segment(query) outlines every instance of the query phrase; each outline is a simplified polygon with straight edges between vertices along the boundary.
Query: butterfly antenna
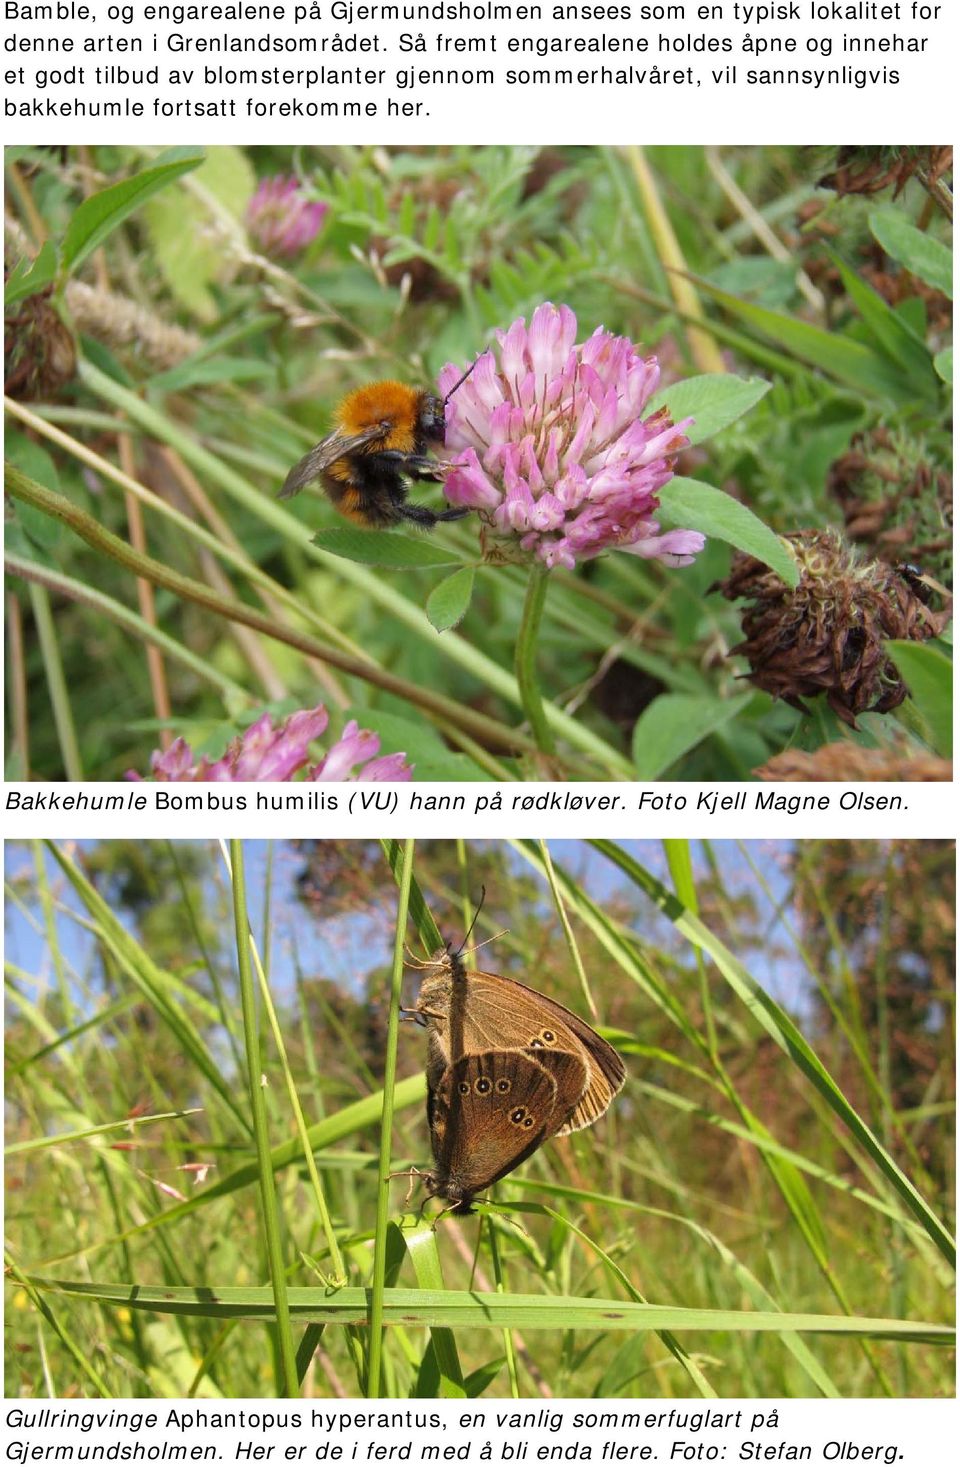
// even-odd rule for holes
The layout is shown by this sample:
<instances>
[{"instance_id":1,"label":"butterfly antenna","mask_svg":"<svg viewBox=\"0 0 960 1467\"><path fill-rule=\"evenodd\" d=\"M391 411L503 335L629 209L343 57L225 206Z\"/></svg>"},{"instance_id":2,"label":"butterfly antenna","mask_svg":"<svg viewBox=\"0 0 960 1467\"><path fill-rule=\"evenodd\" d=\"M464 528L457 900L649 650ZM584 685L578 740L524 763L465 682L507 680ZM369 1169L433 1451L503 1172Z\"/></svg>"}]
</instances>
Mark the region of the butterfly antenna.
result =
<instances>
[{"instance_id":1,"label":"butterfly antenna","mask_svg":"<svg viewBox=\"0 0 960 1467\"><path fill-rule=\"evenodd\" d=\"M481 942L474 945L469 951L473 953L480 950L482 947L494 942L508 933L510 929L500 929L499 931Z\"/></svg>"},{"instance_id":2,"label":"butterfly antenna","mask_svg":"<svg viewBox=\"0 0 960 1467\"><path fill-rule=\"evenodd\" d=\"M482 357L489 353L489 349L479 354L453 386L445 395L443 399L445 405L452 396L467 379L475 369Z\"/></svg>"},{"instance_id":3,"label":"butterfly antenna","mask_svg":"<svg viewBox=\"0 0 960 1467\"><path fill-rule=\"evenodd\" d=\"M480 899L478 903L473 917L460 945L455 955L457 958L461 955L465 948L468 940L477 922L485 900L486 892L485 886L481 886L481 890Z\"/></svg>"}]
</instances>

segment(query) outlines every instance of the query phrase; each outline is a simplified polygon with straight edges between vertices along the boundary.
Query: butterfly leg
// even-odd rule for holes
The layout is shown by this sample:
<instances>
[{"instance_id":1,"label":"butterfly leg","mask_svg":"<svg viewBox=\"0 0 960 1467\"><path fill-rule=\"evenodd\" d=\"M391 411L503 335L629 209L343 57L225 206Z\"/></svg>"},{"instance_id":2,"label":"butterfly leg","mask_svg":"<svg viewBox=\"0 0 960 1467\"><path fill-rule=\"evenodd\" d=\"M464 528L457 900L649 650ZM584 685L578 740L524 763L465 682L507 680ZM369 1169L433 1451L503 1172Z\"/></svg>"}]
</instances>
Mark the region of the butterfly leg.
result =
<instances>
[{"instance_id":1,"label":"butterfly leg","mask_svg":"<svg viewBox=\"0 0 960 1467\"><path fill-rule=\"evenodd\" d=\"M431 1227L435 1231L446 1216L458 1214L463 1215L462 1204L454 1202L442 1209L433 1220ZM421 1214L426 1202L426 1198L421 1208Z\"/></svg>"},{"instance_id":2,"label":"butterfly leg","mask_svg":"<svg viewBox=\"0 0 960 1467\"><path fill-rule=\"evenodd\" d=\"M473 1201L483 1203L488 1210L487 1217L495 1216L513 1228L525 1238L531 1238L529 1231L508 1211L491 1199L479 1197Z\"/></svg>"},{"instance_id":3,"label":"butterfly leg","mask_svg":"<svg viewBox=\"0 0 960 1467\"><path fill-rule=\"evenodd\" d=\"M416 1179L421 1177L424 1174L415 1166L408 1169L393 1172L388 1175L388 1181L398 1177L407 1177L410 1179L408 1188L403 1204L405 1208L409 1206L413 1195ZM430 1198L426 1197L421 1207L421 1213L425 1202Z\"/></svg>"}]
</instances>

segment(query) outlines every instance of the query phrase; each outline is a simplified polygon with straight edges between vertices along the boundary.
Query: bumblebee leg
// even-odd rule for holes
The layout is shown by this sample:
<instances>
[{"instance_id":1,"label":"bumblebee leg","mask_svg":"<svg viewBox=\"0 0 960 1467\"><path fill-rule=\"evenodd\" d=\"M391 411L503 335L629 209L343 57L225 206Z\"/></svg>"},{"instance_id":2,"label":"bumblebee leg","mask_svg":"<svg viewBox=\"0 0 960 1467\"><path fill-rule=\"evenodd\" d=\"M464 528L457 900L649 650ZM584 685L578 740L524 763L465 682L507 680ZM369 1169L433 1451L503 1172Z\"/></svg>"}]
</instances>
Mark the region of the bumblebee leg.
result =
<instances>
[{"instance_id":1,"label":"bumblebee leg","mask_svg":"<svg viewBox=\"0 0 960 1467\"><path fill-rule=\"evenodd\" d=\"M348 495L331 491L331 498L342 513L369 528L386 528L405 520L428 530L440 522L462 518L469 510L456 508L434 511L424 506L407 503L405 476L439 478L436 463L425 456L386 450L357 456L352 462L354 478L350 486L354 500L352 513L346 502Z\"/></svg>"},{"instance_id":2,"label":"bumblebee leg","mask_svg":"<svg viewBox=\"0 0 960 1467\"><path fill-rule=\"evenodd\" d=\"M398 450L382 450L377 453L376 457L381 460L385 460L398 469L404 476L418 480L440 482L443 476L438 470L438 466L435 461L424 455L409 454Z\"/></svg>"},{"instance_id":3,"label":"bumblebee leg","mask_svg":"<svg viewBox=\"0 0 960 1467\"><path fill-rule=\"evenodd\" d=\"M431 528L441 522L448 522L465 517L470 511L465 508L452 508L437 512L421 505L406 502L397 508L398 516L424 528Z\"/></svg>"}]
</instances>

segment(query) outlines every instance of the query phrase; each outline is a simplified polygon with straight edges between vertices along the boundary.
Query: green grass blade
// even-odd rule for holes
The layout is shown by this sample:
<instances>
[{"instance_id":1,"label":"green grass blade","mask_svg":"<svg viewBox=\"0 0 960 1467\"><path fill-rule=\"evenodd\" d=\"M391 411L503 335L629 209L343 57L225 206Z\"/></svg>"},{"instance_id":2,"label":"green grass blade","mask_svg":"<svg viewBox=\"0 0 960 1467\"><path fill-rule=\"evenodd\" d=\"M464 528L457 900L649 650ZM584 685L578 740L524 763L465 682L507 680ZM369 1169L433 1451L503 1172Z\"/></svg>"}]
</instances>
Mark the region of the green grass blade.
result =
<instances>
[{"instance_id":1,"label":"green grass blade","mask_svg":"<svg viewBox=\"0 0 960 1467\"><path fill-rule=\"evenodd\" d=\"M743 300L702 280L697 280L698 287L739 319L775 341L780 347L853 389L869 395L899 402L914 396L909 383L884 356L858 341L820 328L809 323Z\"/></svg>"},{"instance_id":2,"label":"green grass blade","mask_svg":"<svg viewBox=\"0 0 960 1467\"><path fill-rule=\"evenodd\" d=\"M404 948L413 864L414 842L410 838L404 842L402 850L385 1057L374 1245L374 1262L369 1314L366 1395L373 1399L381 1395L381 1369L383 1334L383 1297L385 1288L394 1095L396 1076L399 1017L404 964Z\"/></svg>"},{"instance_id":3,"label":"green grass blade","mask_svg":"<svg viewBox=\"0 0 960 1467\"><path fill-rule=\"evenodd\" d=\"M110 1397L111 1393L102 1378L90 1363L87 1352L80 1347L34 1281L22 1271L10 1253L5 1251L6 1268L26 1292L31 1302L48 1325L59 1338L76 1364L82 1376L88 1380L96 1394L105 1399Z\"/></svg>"},{"instance_id":4,"label":"green grass blade","mask_svg":"<svg viewBox=\"0 0 960 1467\"><path fill-rule=\"evenodd\" d=\"M240 705L253 701L252 696L243 686L227 676L203 657L197 654L120 602L86 583L15 554L5 553L4 562L7 575L34 582L55 595L66 597L105 616L127 630L143 644L157 646L164 656L188 669L204 682L208 683L230 702Z\"/></svg>"},{"instance_id":5,"label":"green grass blade","mask_svg":"<svg viewBox=\"0 0 960 1467\"><path fill-rule=\"evenodd\" d=\"M131 1132L138 1127L164 1121L173 1120L202 1113L202 1107L196 1107L191 1109L125 1118L122 1120L60 1133L11 1144L4 1148L4 1157L6 1158L70 1144L118 1130Z\"/></svg>"},{"instance_id":6,"label":"green grass blade","mask_svg":"<svg viewBox=\"0 0 960 1467\"><path fill-rule=\"evenodd\" d=\"M66 777L74 782L84 779L78 739L53 615L47 588L30 581L29 593L45 675Z\"/></svg>"},{"instance_id":7,"label":"green grass blade","mask_svg":"<svg viewBox=\"0 0 960 1467\"><path fill-rule=\"evenodd\" d=\"M120 966L171 1030L187 1059L197 1066L245 1133L250 1133L250 1121L236 1100L230 1084L193 1023L174 989L171 977L155 964L141 945L135 940L114 915L109 906L66 852L56 843L49 843L48 848L99 928L100 938L112 953Z\"/></svg>"},{"instance_id":8,"label":"green grass blade","mask_svg":"<svg viewBox=\"0 0 960 1467\"><path fill-rule=\"evenodd\" d=\"M418 1223L412 1231L403 1233L404 1241L413 1266L418 1288L425 1292L436 1293L445 1290L435 1228L432 1223ZM431 1393L447 1398L464 1398L467 1394L454 1331L438 1327L431 1330L431 1348L438 1378L438 1389Z\"/></svg>"},{"instance_id":9,"label":"green grass blade","mask_svg":"<svg viewBox=\"0 0 960 1467\"><path fill-rule=\"evenodd\" d=\"M212 1202L255 1184L259 1176L256 1161L243 1165L224 1177L195 1193L186 1201L176 1204L149 1220L85 1247L60 1255L60 1260L70 1257L87 1256L120 1241L174 1225ZM356 1131L379 1124L384 1093L380 1091L340 1110L336 1114L314 1124L307 1132L313 1150L324 1149ZM419 1074L397 1083L394 1096L394 1110L406 1106L422 1105L425 1089L425 1077ZM296 1137L273 1148L269 1156L274 1173L301 1160L303 1154L300 1139Z\"/></svg>"},{"instance_id":10,"label":"green grass blade","mask_svg":"<svg viewBox=\"0 0 960 1467\"><path fill-rule=\"evenodd\" d=\"M911 330L900 315L870 286L863 281L835 252L828 252L836 267L851 299L877 344L895 366L909 378L915 397L935 402L940 390L933 368L931 355L922 339Z\"/></svg>"},{"instance_id":11,"label":"green grass blade","mask_svg":"<svg viewBox=\"0 0 960 1467\"><path fill-rule=\"evenodd\" d=\"M784 1145L768 1134L761 1134L747 1125L743 1125L667 1088L637 1079L635 1085L639 1093L657 1103L697 1116L707 1124L746 1142L762 1153L778 1156L795 1168L889 1218L908 1234L913 1244L931 1247L929 1236L914 1217L905 1213L900 1207L853 1184L850 1179L829 1170L795 1149Z\"/></svg>"},{"instance_id":12,"label":"green grass blade","mask_svg":"<svg viewBox=\"0 0 960 1467\"><path fill-rule=\"evenodd\" d=\"M384 1292L385 1324L463 1329L560 1329L607 1331L659 1330L764 1333L791 1330L801 1333L878 1339L952 1347L956 1339L953 1325L872 1316L698 1308L643 1304L614 1299L530 1294L501 1295L474 1291L391 1289ZM62 1280L30 1275L29 1280L42 1292L88 1298L107 1305L219 1319L272 1320L275 1314L273 1291L268 1287L216 1286L173 1288L149 1285L120 1285ZM368 1318L370 1290L353 1287L334 1292L318 1287L290 1287L288 1297L291 1316L338 1324L364 1324Z\"/></svg>"},{"instance_id":13,"label":"green grass blade","mask_svg":"<svg viewBox=\"0 0 960 1467\"><path fill-rule=\"evenodd\" d=\"M715 1234L694 1220L680 1214L670 1213L610 1197L596 1198L606 1205L627 1207L650 1216L662 1216L681 1227L685 1227L717 1254L755 1306L762 1310L777 1309L776 1300L755 1276ZM823 1367L800 1337L794 1331L784 1331L783 1343L824 1396L837 1398L840 1394ZM700 1394L706 1398L713 1398L717 1395L696 1363L667 1332L661 1332L661 1338L693 1380ZM544 1189L557 1196L568 1196L578 1201L584 1200L582 1192L572 1188L551 1185ZM629 1282L624 1280L631 1297L639 1299ZM562 1215L548 1210L562 1222L566 1222Z\"/></svg>"},{"instance_id":14,"label":"green grass blade","mask_svg":"<svg viewBox=\"0 0 960 1467\"><path fill-rule=\"evenodd\" d=\"M618 846L605 840L591 843L635 882L695 947L706 950L725 979L761 1027L793 1061L859 1141L953 1268L956 1264L956 1245L948 1230L852 1106L791 1019L778 1003L756 982L720 939L716 938L700 920L693 916L655 877Z\"/></svg>"},{"instance_id":15,"label":"green grass blade","mask_svg":"<svg viewBox=\"0 0 960 1467\"><path fill-rule=\"evenodd\" d=\"M230 853L239 984L242 1008L248 1092L256 1144L260 1197L271 1278L271 1288L282 1372L283 1395L296 1396L299 1385L295 1348L287 1299L287 1279L281 1239L281 1224L269 1146L260 1039L250 953L251 934L248 922L242 841L231 840Z\"/></svg>"}]
</instances>

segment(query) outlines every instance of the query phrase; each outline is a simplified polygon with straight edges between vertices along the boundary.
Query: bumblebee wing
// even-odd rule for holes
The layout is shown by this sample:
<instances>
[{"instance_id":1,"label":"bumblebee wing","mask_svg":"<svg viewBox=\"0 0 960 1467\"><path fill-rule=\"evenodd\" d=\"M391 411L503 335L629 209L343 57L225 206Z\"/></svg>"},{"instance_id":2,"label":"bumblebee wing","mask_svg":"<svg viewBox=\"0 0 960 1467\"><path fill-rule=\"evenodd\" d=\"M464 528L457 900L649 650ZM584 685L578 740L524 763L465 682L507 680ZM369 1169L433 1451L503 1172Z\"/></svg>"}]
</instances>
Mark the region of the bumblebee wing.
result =
<instances>
[{"instance_id":1,"label":"bumblebee wing","mask_svg":"<svg viewBox=\"0 0 960 1467\"><path fill-rule=\"evenodd\" d=\"M359 434L347 435L334 431L314 446L290 471L278 496L279 499L287 499L295 495L311 482L317 479L334 463L364 448L386 434L384 426L378 423L369 427Z\"/></svg>"}]
</instances>

